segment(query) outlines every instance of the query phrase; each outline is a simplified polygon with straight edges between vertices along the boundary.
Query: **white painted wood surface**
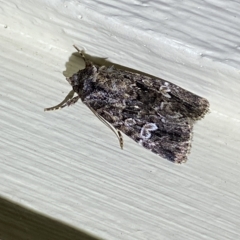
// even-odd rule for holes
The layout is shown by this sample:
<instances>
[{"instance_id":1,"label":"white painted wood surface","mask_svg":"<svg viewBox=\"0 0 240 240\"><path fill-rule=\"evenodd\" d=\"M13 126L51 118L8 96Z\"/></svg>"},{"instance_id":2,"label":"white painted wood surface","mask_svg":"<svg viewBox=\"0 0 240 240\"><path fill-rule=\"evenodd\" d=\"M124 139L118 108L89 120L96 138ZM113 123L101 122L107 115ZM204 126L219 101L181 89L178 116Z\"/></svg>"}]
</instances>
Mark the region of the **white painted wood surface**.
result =
<instances>
[{"instance_id":1,"label":"white painted wood surface","mask_svg":"<svg viewBox=\"0 0 240 240\"><path fill-rule=\"evenodd\" d=\"M46 217L103 239L174 239L239 239L240 235L240 167L239 163L240 145L240 79L239 71L240 61L240 4L236 1L215 0L203 1L143 1L137 0L105 1L15 0L10 1L2 0L0 11L0 61L1 67L0 84L0 198L28 209ZM116 136L92 114L90 110L80 102L73 107L54 112L43 112L43 108L52 106L62 101L70 89L65 76L83 66L81 59L72 55L75 51L72 47L73 43L85 49L89 55L106 58L110 61L163 78L208 99L211 105L211 113L197 123L194 129L193 147L187 163L179 166L171 163L142 148L124 135L124 150L120 150ZM23 239L35 239L28 224L22 226L19 222L24 221L24 214L16 211L14 216L17 220L16 226L9 224L9 229L2 227L0 236L8 236L10 240L14 234ZM6 217L0 212L0 227ZM71 237L61 235L63 240ZM40 218L38 224L44 224ZM55 228L56 233L62 229ZM17 227L19 232L15 233Z\"/></svg>"}]
</instances>

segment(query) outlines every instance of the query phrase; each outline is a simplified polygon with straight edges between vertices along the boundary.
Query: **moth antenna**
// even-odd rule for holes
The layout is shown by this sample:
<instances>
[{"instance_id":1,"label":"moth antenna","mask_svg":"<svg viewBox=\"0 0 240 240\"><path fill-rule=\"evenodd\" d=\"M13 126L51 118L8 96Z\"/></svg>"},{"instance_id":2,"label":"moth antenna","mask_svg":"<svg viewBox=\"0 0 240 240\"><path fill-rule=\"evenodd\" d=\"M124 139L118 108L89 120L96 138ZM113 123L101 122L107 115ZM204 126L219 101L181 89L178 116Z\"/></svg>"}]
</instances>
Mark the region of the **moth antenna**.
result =
<instances>
[{"instance_id":1,"label":"moth antenna","mask_svg":"<svg viewBox=\"0 0 240 240\"><path fill-rule=\"evenodd\" d=\"M86 58L84 54L84 50L81 50L75 45L72 46L76 49L83 59L85 63L87 62Z\"/></svg>"}]
</instances>

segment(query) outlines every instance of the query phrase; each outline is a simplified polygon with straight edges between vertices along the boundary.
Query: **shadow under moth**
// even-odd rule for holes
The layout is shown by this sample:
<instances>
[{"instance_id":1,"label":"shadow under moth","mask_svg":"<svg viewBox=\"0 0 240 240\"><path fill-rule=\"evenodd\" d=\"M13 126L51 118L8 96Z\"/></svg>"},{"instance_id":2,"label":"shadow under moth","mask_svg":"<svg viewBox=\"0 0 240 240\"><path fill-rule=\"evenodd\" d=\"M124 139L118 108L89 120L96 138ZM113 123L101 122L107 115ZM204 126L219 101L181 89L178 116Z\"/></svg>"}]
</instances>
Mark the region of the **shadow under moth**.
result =
<instances>
[{"instance_id":1,"label":"shadow under moth","mask_svg":"<svg viewBox=\"0 0 240 240\"><path fill-rule=\"evenodd\" d=\"M119 140L121 148L123 148L123 143L122 132L144 147L164 158L176 163L182 163L187 161L187 156L190 151L192 138L193 126L194 122L204 117L209 109L209 102L204 98L198 96L176 85L162 79L128 71L117 69L113 66L109 67L95 65L90 61L86 59L82 51L74 46L85 61L85 68L79 71L66 79L72 87L77 96L71 95L70 99L66 98L63 102L54 107L43 109L46 111L58 109L73 105L80 99L91 109L93 113L115 133Z\"/></svg>"}]
</instances>

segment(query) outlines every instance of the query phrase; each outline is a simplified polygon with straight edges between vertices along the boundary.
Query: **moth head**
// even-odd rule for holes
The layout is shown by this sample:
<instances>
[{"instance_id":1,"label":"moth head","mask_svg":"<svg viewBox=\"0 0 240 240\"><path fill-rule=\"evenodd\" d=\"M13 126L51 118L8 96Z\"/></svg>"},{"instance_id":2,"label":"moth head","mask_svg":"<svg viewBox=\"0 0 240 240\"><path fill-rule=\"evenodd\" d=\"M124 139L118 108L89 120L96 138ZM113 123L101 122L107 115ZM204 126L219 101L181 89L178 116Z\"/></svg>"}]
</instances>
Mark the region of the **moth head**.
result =
<instances>
[{"instance_id":1,"label":"moth head","mask_svg":"<svg viewBox=\"0 0 240 240\"><path fill-rule=\"evenodd\" d=\"M71 77L67 77L66 79L72 87L79 85L79 78L77 73L73 74Z\"/></svg>"},{"instance_id":2,"label":"moth head","mask_svg":"<svg viewBox=\"0 0 240 240\"><path fill-rule=\"evenodd\" d=\"M67 77L66 79L72 87L74 92L76 92L79 96L83 95L81 94L83 85L83 80L81 75L79 75L79 72L74 74L70 77Z\"/></svg>"},{"instance_id":3,"label":"moth head","mask_svg":"<svg viewBox=\"0 0 240 240\"><path fill-rule=\"evenodd\" d=\"M93 91L93 86L97 79L98 73L98 68L94 65L91 63L87 63L85 68L72 75L71 77L66 78L66 79L72 87L74 92L76 92L81 98L92 91Z\"/></svg>"}]
</instances>

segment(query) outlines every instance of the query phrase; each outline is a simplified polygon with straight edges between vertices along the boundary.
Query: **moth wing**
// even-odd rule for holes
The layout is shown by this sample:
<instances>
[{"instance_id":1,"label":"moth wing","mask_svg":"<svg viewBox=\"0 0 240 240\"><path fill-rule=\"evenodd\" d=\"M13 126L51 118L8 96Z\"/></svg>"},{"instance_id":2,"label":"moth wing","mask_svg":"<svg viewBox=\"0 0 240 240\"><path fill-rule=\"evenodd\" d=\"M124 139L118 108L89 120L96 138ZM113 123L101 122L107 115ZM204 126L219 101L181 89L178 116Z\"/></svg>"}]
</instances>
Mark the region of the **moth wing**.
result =
<instances>
[{"instance_id":1,"label":"moth wing","mask_svg":"<svg viewBox=\"0 0 240 240\"><path fill-rule=\"evenodd\" d=\"M145 123L145 122L134 120L130 118L123 120L122 123L115 127L144 147L148 149L162 157L170 161L178 163L187 162L187 156L189 153L191 148L192 134L192 129L193 127L192 122L186 119L184 121L174 122L170 122L170 121L163 123L161 118L157 119L153 120L155 121Z\"/></svg>"},{"instance_id":2,"label":"moth wing","mask_svg":"<svg viewBox=\"0 0 240 240\"><path fill-rule=\"evenodd\" d=\"M118 69L114 69L100 68L97 80L92 83L92 90L84 97L83 101L88 105L115 128L118 129L144 147L161 156L171 161L180 163L186 161L191 147L192 131L194 121L204 116L208 110L209 104L207 100L198 96L175 85L162 79L142 75Z\"/></svg>"},{"instance_id":3,"label":"moth wing","mask_svg":"<svg viewBox=\"0 0 240 240\"><path fill-rule=\"evenodd\" d=\"M108 100L103 101L95 98L94 101L87 101L86 104L91 107L94 111L108 122L115 128L119 130L147 149L170 161L178 163L186 162L188 153L190 152L192 135L192 129L193 125L191 120L187 119L174 119L168 118L167 122L165 117L158 116L142 115L139 119L136 115L142 111L137 112L132 111L132 106L127 107L118 103L118 107L105 104Z\"/></svg>"},{"instance_id":4,"label":"moth wing","mask_svg":"<svg viewBox=\"0 0 240 240\"><path fill-rule=\"evenodd\" d=\"M140 79L136 82L140 87L141 85L145 87L153 90L158 92L168 98L168 101L175 105L179 111L180 112L185 116L194 120L198 120L204 117L205 115L209 110L209 104L208 100L197 95L176 85L172 83L159 78L150 77L147 79Z\"/></svg>"}]
</instances>

